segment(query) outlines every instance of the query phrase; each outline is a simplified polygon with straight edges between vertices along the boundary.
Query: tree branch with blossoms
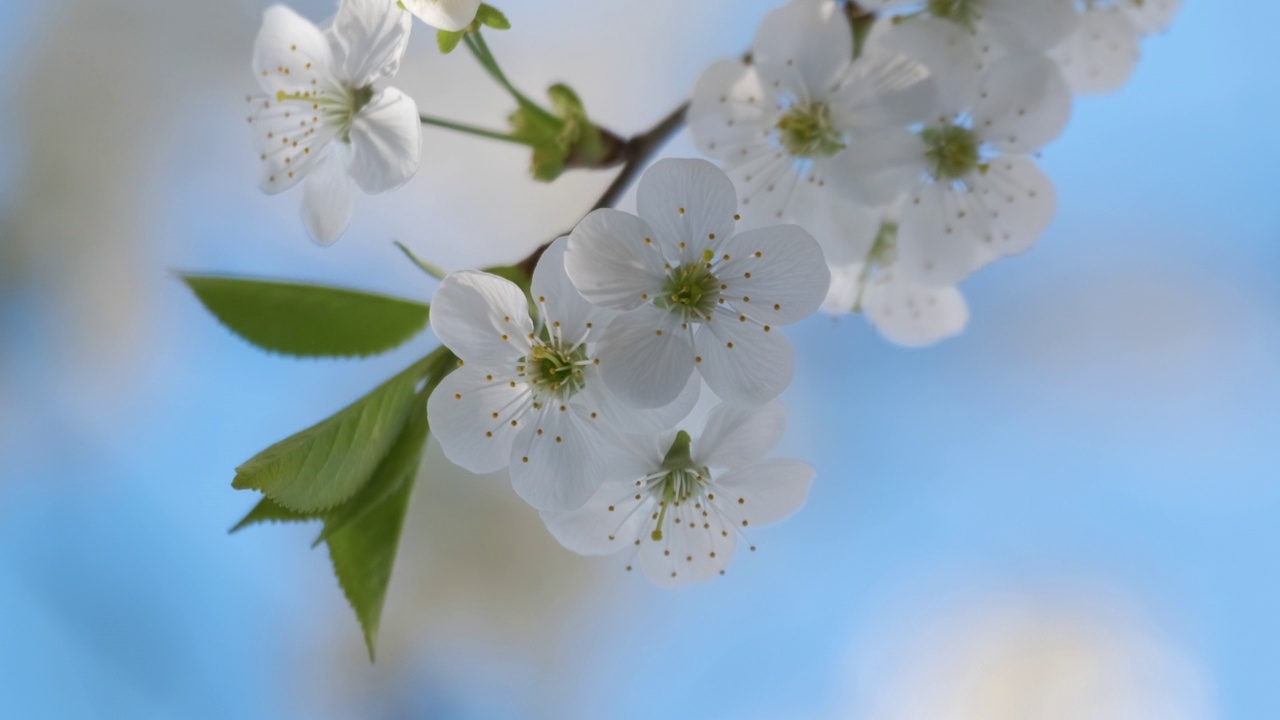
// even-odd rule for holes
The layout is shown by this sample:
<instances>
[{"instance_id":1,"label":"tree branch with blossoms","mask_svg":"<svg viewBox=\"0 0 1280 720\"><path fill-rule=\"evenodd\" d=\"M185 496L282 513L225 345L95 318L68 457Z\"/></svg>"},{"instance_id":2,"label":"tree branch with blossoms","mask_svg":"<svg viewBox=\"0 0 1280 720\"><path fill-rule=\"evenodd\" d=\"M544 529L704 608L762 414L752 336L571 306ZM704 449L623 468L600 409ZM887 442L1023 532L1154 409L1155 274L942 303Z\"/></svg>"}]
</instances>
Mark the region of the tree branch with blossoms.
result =
<instances>
[{"instance_id":1,"label":"tree branch with blossoms","mask_svg":"<svg viewBox=\"0 0 1280 720\"><path fill-rule=\"evenodd\" d=\"M861 0L792 0L763 16L748 55L708 66L685 101L649 129L626 139L592 121L579 95L563 83L549 87L544 104L514 87L484 35L512 28L507 16L478 0L341 0L331 26L322 29L281 4L266 10L251 64L260 90L246 98L264 192L276 194L302 184L303 224L317 243L334 243L352 224L354 193L395 191L418 171L423 125L530 148L530 176L547 183L570 171L620 169L578 225L512 266L449 273L397 243L407 258L440 283L430 304L348 289L201 275L183 276L199 300L230 330L259 348L290 357L366 357L396 348L429 328L442 345L332 416L267 448L236 469L232 487L257 493L256 505L231 531L267 522L316 522L373 658L383 604L427 437L434 434L449 461L476 474L507 470L515 492L539 512L552 536L572 552L618 556L661 586L679 585L720 576L748 532L798 511L816 474L806 462L768 457L786 431L780 398L795 374L794 351L782 329L819 311L862 314L886 340L904 346L927 346L963 332L970 313L957 284L994 261L1029 250L1052 220L1056 192L1036 159L1066 128L1074 94L1116 91L1132 72L1142 39L1169 26L1179 0ZM399 70L416 18L434 28L441 53L464 48L516 105L503 130L428 114L388 82ZM654 159L672 136L686 126L704 159ZM613 208L636 185L636 213Z\"/></svg>"}]
</instances>

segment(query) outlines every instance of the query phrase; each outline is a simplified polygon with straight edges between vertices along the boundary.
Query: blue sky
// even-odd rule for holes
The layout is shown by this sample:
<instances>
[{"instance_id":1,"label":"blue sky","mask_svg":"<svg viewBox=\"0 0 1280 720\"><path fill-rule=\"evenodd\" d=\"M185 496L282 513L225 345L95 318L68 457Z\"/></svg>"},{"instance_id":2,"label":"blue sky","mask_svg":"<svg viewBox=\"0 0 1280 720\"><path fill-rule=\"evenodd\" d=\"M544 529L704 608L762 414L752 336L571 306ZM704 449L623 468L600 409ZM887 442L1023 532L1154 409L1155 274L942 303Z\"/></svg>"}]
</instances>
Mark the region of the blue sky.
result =
<instances>
[{"instance_id":1,"label":"blue sky","mask_svg":"<svg viewBox=\"0 0 1280 720\"><path fill-rule=\"evenodd\" d=\"M457 717L620 717L862 717L849 696L851 658L977 596L1111 593L1129 599L1150 629L1200 668L1220 718L1270 717L1280 712L1272 686L1280 658L1280 583L1273 577L1280 515L1280 208L1274 197L1280 136L1267 129L1280 110L1273 63L1266 61L1280 7L1260 0L1217 5L1191 1L1168 36L1152 38L1132 84L1116 95L1080 100L1069 133L1042 156L1059 192L1059 214L1040 246L965 283L975 319L965 336L924 352L890 348L857 319L811 319L791 332L800 360L784 452L810 459L820 472L807 509L787 523L758 531L760 552L739 558L728 576L704 587L662 593L602 562L566 558L545 576L581 578L563 596L550 589L525 600L521 611L557 624L540 644L521 646L477 616L435 633L454 645L405 651L386 665L366 668L322 551L310 552L308 530L275 528L229 538L224 531L251 502L228 487L233 467L269 442L330 412L430 347L430 338L368 363L293 363L259 354L221 330L167 273L173 267L285 275L423 296L430 289L385 246L412 197L379 199L372 207L390 217L370 220L329 252L305 245L291 199L260 199L237 154L250 140L204 97L196 109L206 143L181 144L144 160L159 179L140 211L161 238L146 261L147 297L158 310L125 399L108 404L70 392L51 354L60 331L47 289L34 282L6 294L0 316L1 409L22 414L5 425L0 491L0 701L16 718L353 716ZM723 34L689 64L741 47L765 2L701 8ZM36 6L0 3L0 59L21 70L8 41ZM0 210L11 203L23 168L11 151L0 151ZM510 547L547 541L518 507L519 527L499 534ZM389 613L408 618L417 588L394 586ZM202 172L170 185L166 173L198 165ZM309 698L314 682L333 675L336 688ZM487 220L440 220L454 233ZM0 115L0 132L21 137L13 117ZM480 575L515 571L496 563L473 568ZM544 659L563 675L549 691ZM249 32L258 6L241 2ZM0 79L7 91L21 82L16 71ZM684 137L668 153L693 153ZM435 556L400 561L430 568ZM474 172L497 172L486 155Z\"/></svg>"}]
</instances>

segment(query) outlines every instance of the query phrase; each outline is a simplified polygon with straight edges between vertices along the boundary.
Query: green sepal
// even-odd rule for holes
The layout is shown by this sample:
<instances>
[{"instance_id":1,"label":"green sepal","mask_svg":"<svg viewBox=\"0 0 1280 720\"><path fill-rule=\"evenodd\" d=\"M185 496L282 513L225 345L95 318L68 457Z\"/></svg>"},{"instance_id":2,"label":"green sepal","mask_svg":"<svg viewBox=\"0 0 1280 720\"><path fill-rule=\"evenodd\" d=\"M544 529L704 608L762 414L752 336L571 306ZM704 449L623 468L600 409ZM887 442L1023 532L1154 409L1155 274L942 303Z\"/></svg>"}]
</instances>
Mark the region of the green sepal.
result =
<instances>
[{"instance_id":1,"label":"green sepal","mask_svg":"<svg viewBox=\"0 0 1280 720\"><path fill-rule=\"evenodd\" d=\"M460 31L454 31L438 30L436 38L438 47L441 53L446 55L451 53L461 42L467 32L465 29Z\"/></svg>"},{"instance_id":2,"label":"green sepal","mask_svg":"<svg viewBox=\"0 0 1280 720\"><path fill-rule=\"evenodd\" d=\"M487 4L482 4L477 11L476 21L490 28L497 30L507 30L511 28L511 24L507 18L503 13L492 6Z\"/></svg>"},{"instance_id":3,"label":"green sepal","mask_svg":"<svg viewBox=\"0 0 1280 720\"><path fill-rule=\"evenodd\" d=\"M365 485L398 436L414 405L417 385L428 371L430 355L327 419L269 447L239 467L232 484L236 489L256 489L281 505L296 512L311 513L327 510L352 497Z\"/></svg>"},{"instance_id":4,"label":"green sepal","mask_svg":"<svg viewBox=\"0 0 1280 720\"><path fill-rule=\"evenodd\" d=\"M429 316L429 305L388 296L335 287L219 276L181 275L182 279L202 303L223 325L243 339L264 350L297 357L363 357L388 351L402 344L425 329Z\"/></svg>"},{"instance_id":5,"label":"green sepal","mask_svg":"<svg viewBox=\"0 0 1280 720\"><path fill-rule=\"evenodd\" d=\"M547 182L555 180L569 167L598 167L608 154L601 131L591 122L578 95L566 85L557 84L547 90L553 113L549 119L545 112L522 107L508 118L514 135L534 148L530 168L531 175L537 180Z\"/></svg>"}]
</instances>

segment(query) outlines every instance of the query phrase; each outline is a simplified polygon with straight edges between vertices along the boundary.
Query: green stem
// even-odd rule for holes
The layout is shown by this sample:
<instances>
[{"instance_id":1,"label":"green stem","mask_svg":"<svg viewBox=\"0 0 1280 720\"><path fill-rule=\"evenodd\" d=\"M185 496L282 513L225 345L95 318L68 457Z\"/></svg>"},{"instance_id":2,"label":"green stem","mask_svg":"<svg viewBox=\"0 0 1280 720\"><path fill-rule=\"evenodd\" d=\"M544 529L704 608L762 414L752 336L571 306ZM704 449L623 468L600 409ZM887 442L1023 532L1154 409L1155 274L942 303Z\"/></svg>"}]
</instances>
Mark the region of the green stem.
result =
<instances>
[{"instance_id":1,"label":"green stem","mask_svg":"<svg viewBox=\"0 0 1280 720\"><path fill-rule=\"evenodd\" d=\"M438 280L442 280L449 274L446 270L435 264L420 258L411 250L405 245L399 241L392 241L417 267Z\"/></svg>"},{"instance_id":2,"label":"green stem","mask_svg":"<svg viewBox=\"0 0 1280 720\"><path fill-rule=\"evenodd\" d=\"M464 42L480 64L516 101L525 110L536 115L541 119L558 127L561 121L522 93L511 83L500 67L479 30L465 34Z\"/></svg>"},{"instance_id":3,"label":"green stem","mask_svg":"<svg viewBox=\"0 0 1280 720\"><path fill-rule=\"evenodd\" d=\"M438 127L489 139L528 146L533 146L533 143L506 133L481 128L420 114L420 120L422 124Z\"/></svg>"}]
</instances>

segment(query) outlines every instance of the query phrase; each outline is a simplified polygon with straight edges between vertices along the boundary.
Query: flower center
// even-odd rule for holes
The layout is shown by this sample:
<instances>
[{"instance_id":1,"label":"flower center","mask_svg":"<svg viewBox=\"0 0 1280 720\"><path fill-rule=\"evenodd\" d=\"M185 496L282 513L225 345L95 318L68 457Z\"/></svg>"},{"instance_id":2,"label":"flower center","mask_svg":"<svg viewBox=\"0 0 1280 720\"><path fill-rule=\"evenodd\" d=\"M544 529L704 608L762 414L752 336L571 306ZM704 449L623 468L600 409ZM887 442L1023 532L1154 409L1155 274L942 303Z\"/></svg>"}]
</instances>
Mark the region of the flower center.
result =
<instances>
[{"instance_id":1,"label":"flower center","mask_svg":"<svg viewBox=\"0 0 1280 720\"><path fill-rule=\"evenodd\" d=\"M711 313L720 297L720 283L717 277L710 271L709 258L704 262L685 263L670 271L661 291L654 299L654 305L661 309L677 313L688 319L703 319ZM711 251L707 250L704 255L711 255Z\"/></svg>"},{"instance_id":2,"label":"flower center","mask_svg":"<svg viewBox=\"0 0 1280 720\"><path fill-rule=\"evenodd\" d=\"M317 90L289 94L282 90L277 93L276 100L281 103L286 101L304 103L313 111L323 116L326 124L340 128L338 136L343 142L349 142L349 133L356 114L371 101L374 91L372 85L359 88L348 89L336 95Z\"/></svg>"},{"instance_id":3,"label":"flower center","mask_svg":"<svg viewBox=\"0 0 1280 720\"><path fill-rule=\"evenodd\" d=\"M666 475L659 475L656 482L650 486L650 491L659 497L660 509L655 528L650 535L652 541L661 541L663 537L663 528L668 509L692 498L702 493L702 484L711 479L708 468L694 468L691 454L691 436L682 429L677 435L663 462L662 469L667 470Z\"/></svg>"},{"instance_id":4,"label":"flower center","mask_svg":"<svg viewBox=\"0 0 1280 720\"><path fill-rule=\"evenodd\" d=\"M798 105L792 108L778 121L777 128L780 133L780 141L786 151L794 157L807 159L832 156L845 148L843 134L832 126L828 106L824 103L819 102L806 105Z\"/></svg>"},{"instance_id":5,"label":"flower center","mask_svg":"<svg viewBox=\"0 0 1280 720\"><path fill-rule=\"evenodd\" d=\"M983 0L928 0L928 12L936 17L956 23L972 31L976 22L981 16L980 7Z\"/></svg>"},{"instance_id":6,"label":"flower center","mask_svg":"<svg viewBox=\"0 0 1280 720\"><path fill-rule=\"evenodd\" d=\"M585 344L566 349L554 340L546 344L535 344L527 357L522 359L519 366L521 376L536 392L565 400L584 388L585 382L583 368L588 362Z\"/></svg>"},{"instance_id":7,"label":"flower center","mask_svg":"<svg viewBox=\"0 0 1280 720\"><path fill-rule=\"evenodd\" d=\"M958 125L945 125L926 128L919 134L926 147L925 155L930 171L936 179L943 181L957 180L968 176L980 167L979 142L972 130Z\"/></svg>"}]
</instances>

